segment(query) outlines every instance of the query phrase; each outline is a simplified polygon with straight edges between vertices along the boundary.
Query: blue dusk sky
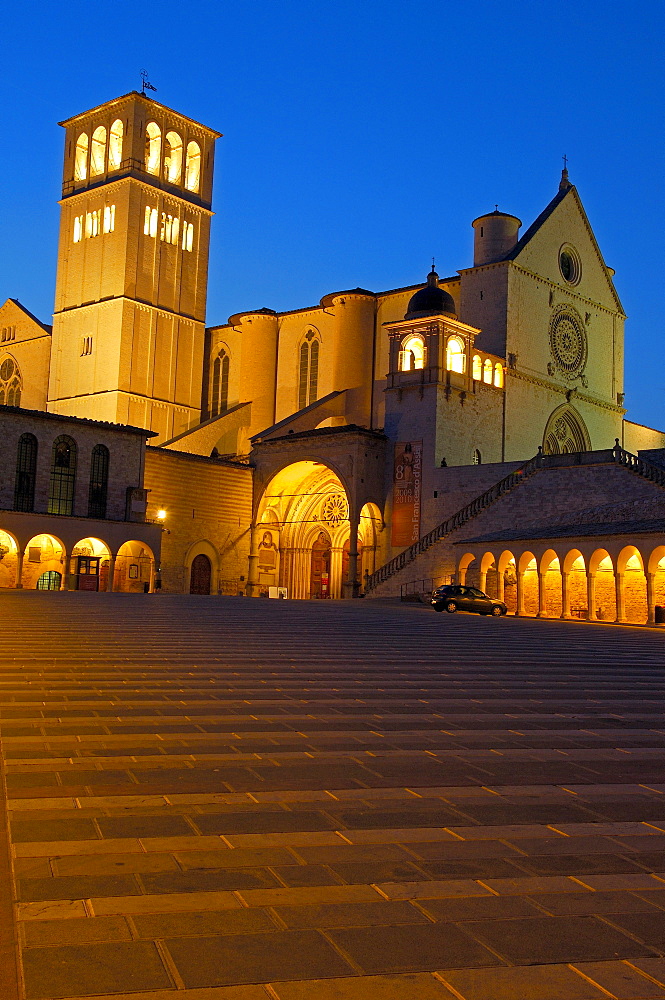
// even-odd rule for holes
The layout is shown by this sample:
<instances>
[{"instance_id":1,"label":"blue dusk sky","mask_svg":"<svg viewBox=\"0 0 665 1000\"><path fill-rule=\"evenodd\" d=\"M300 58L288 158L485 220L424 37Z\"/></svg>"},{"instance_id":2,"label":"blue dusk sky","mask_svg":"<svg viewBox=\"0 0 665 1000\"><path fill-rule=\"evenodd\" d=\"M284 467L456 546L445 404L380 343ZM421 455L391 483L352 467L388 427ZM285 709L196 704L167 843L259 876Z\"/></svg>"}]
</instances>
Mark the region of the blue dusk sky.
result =
<instances>
[{"instance_id":1,"label":"blue dusk sky","mask_svg":"<svg viewBox=\"0 0 665 1000\"><path fill-rule=\"evenodd\" d=\"M529 225L557 191L564 152L607 264L616 270L616 285L628 317L626 340L626 401L631 419L665 428L665 366L662 361L663 234L663 1L579 0L574 4L519 0L460 2L391 0L318 4L301 0L187 3L116 0L109 4L24 0L3 10L2 70L3 155L0 159L0 301L12 295L48 323L54 290L63 133L56 122L141 86L139 70L147 68L159 101L225 133L218 142L207 322L221 324L233 312L265 306L282 310L314 304L329 291L358 286L382 290L423 281L433 255L441 276L472 264L472 219L498 206Z\"/></svg>"}]
</instances>

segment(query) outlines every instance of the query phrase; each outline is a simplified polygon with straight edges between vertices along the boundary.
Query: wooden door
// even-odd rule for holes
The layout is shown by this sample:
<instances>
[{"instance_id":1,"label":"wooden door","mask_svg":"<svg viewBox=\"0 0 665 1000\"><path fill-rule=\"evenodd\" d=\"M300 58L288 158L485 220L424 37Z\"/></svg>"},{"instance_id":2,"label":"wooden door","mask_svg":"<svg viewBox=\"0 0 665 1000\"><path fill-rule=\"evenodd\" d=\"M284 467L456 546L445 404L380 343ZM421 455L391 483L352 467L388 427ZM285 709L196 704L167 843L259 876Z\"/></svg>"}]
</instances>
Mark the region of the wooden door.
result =
<instances>
[{"instance_id":1,"label":"wooden door","mask_svg":"<svg viewBox=\"0 0 665 1000\"><path fill-rule=\"evenodd\" d=\"M211 588L211 561L205 554L199 554L192 560L190 579L190 594L209 595Z\"/></svg>"},{"instance_id":2,"label":"wooden door","mask_svg":"<svg viewBox=\"0 0 665 1000\"><path fill-rule=\"evenodd\" d=\"M310 598L328 598L330 594L330 541L324 532L320 532L312 548L310 584Z\"/></svg>"}]
</instances>

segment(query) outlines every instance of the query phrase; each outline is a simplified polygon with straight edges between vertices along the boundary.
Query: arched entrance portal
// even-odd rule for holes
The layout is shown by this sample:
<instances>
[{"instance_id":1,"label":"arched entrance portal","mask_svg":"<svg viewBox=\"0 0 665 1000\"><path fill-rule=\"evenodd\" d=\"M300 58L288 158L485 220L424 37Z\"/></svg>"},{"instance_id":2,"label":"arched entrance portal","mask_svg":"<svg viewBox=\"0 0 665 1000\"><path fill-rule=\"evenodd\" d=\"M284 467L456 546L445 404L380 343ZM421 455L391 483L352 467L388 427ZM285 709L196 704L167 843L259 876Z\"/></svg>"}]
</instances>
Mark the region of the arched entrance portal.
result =
<instances>
[{"instance_id":1,"label":"arched entrance portal","mask_svg":"<svg viewBox=\"0 0 665 1000\"><path fill-rule=\"evenodd\" d=\"M192 561L190 577L190 594L203 595L209 595L211 591L211 577L212 569L211 562L207 555L203 554L197 554Z\"/></svg>"},{"instance_id":2,"label":"arched entrance portal","mask_svg":"<svg viewBox=\"0 0 665 1000\"><path fill-rule=\"evenodd\" d=\"M348 570L349 558L343 553L350 550L349 506L346 491L340 479L330 467L311 461L299 461L281 470L268 483L259 505L250 561L251 593L268 596L272 587L285 587L289 598L341 598ZM373 528L374 521L370 517L367 522Z\"/></svg>"}]
</instances>

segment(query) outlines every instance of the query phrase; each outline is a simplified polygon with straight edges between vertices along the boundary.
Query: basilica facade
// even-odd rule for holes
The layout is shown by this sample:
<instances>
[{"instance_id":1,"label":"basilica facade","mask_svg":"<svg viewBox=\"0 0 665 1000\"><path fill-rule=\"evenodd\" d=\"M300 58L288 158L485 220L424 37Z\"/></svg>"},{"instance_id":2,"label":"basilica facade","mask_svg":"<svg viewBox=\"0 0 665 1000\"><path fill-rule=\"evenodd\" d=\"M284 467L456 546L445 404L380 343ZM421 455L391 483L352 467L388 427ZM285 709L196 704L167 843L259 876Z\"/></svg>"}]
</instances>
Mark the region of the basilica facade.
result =
<instances>
[{"instance_id":1,"label":"basilica facade","mask_svg":"<svg viewBox=\"0 0 665 1000\"><path fill-rule=\"evenodd\" d=\"M11 298L0 309L0 401L6 415L18 409L101 425L146 429L143 479L132 486L147 490L147 521L162 525L161 553L154 552L151 583L173 592L285 595L298 598L351 596L386 589L388 578L404 581L397 559L446 519L532 459L567 464L566 456L651 452L665 447L665 434L630 422L625 417L623 379L624 311L577 191L564 170L552 200L529 226L497 209L473 220L474 256L452 276L440 277L433 268L420 282L381 292L358 288L329 292L317 304L278 313L261 302L217 325L205 325L215 143L221 134L135 91L62 122L65 144L55 309L51 327ZM425 578L441 576L430 552Z\"/></svg>"}]
</instances>

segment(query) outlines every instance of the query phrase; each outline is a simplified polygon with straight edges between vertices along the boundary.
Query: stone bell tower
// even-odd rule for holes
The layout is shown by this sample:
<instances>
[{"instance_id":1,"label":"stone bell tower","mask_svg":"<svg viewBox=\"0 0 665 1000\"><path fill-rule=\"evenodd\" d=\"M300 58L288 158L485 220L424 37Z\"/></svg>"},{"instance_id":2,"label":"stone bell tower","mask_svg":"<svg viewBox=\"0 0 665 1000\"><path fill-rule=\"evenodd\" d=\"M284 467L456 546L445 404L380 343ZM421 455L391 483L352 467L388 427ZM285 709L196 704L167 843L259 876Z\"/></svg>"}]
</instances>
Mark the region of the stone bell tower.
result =
<instances>
[{"instance_id":1,"label":"stone bell tower","mask_svg":"<svg viewBox=\"0 0 665 1000\"><path fill-rule=\"evenodd\" d=\"M214 153L214 143L220 134L135 91L60 123L66 131L58 261L48 411L144 427L157 432L156 444L184 430L200 421L205 314Z\"/></svg>"}]
</instances>

